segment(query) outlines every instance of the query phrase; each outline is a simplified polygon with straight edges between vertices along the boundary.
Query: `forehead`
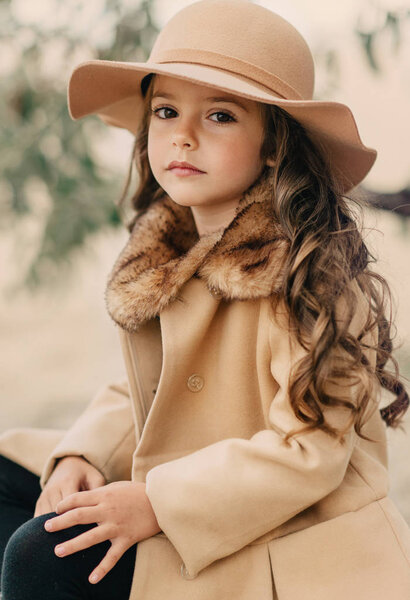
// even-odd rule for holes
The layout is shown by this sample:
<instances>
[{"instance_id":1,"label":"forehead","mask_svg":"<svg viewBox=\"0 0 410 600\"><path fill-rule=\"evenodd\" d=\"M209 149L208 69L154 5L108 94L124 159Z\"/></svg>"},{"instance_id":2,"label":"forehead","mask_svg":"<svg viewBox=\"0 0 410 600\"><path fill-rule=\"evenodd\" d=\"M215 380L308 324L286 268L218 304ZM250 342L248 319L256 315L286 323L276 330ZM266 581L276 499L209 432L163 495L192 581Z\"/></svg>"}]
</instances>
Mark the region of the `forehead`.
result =
<instances>
[{"instance_id":1,"label":"forehead","mask_svg":"<svg viewBox=\"0 0 410 600\"><path fill-rule=\"evenodd\" d=\"M203 85L169 76L159 75L155 75L154 80L152 98L161 97L173 100L186 99L190 97L196 101L206 101L213 102L217 101L234 103L246 112L253 112L258 109L260 103L222 90L218 88Z\"/></svg>"}]
</instances>

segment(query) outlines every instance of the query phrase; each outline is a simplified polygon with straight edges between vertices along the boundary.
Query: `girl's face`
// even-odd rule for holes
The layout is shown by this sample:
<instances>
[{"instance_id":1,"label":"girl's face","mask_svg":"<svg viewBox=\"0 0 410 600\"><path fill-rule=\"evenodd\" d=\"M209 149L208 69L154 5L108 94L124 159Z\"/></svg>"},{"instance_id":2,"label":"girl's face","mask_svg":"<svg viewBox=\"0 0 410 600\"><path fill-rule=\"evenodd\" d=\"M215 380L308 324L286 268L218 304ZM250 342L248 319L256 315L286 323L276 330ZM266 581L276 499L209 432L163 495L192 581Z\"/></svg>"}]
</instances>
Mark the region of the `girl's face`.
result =
<instances>
[{"instance_id":1,"label":"girl's face","mask_svg":"<svg viewBox=\"0 0 410 600\"><path fill-rule=\"evenodd\" d=\"M263 138L262 116L257 102L223 92L217 89L162 75L155 75L148 134L148 158L154 177L171 199L180 205L202 207L220 205L232 206L239 201L242 194L256 179L264 166L259 156ZM188 162L204 173L182 176L168 166L172 161Z\"/></svg>"}]
</instances>

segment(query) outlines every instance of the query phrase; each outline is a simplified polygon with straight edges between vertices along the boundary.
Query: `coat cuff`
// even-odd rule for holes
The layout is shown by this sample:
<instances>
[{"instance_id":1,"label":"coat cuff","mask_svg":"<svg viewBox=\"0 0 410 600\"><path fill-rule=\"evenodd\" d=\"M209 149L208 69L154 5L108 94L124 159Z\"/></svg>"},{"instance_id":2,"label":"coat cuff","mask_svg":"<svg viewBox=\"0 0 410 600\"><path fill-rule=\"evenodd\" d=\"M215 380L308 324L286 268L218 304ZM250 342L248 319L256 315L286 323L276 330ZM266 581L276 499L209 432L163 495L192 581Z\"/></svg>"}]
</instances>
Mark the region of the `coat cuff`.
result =
<instances>
[{"instance_id":1,"label":"coat cuff","mask_svg":"<svg viewBox=\"0 0 410 600\"><path fill-rule=\"evenodd\" d=\"M271 430L263 430L254 435L250 440L235 438L220 441L181 458L158 465L148 472L146 478L146 491L161 529L167 536L179 554L189 575L193 577L213 562L234 553L285 522L338 487L343 479L353 447L353 432L343 444L320 431L309 435L303 444L294 440L287 447L283 442L281 436Z\"/></svg>"}]
</instances>

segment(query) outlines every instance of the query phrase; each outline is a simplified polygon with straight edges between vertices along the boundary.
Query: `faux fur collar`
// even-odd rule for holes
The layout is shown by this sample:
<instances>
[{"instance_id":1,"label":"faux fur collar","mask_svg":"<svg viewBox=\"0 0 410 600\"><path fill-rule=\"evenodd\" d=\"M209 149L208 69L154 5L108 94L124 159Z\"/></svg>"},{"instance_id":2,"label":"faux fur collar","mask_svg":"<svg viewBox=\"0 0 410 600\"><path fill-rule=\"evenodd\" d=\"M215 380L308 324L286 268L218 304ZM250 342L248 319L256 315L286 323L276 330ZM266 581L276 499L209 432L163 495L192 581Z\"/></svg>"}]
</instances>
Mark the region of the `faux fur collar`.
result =
<instances>
[{"instance_id":1,"label":"faux fur collar","mask_svg":"<svg viewBox=\"0 0 410 600\"><path fill-rule=\"evenodd\" d=\"M129 332L136 331L143 322L158 315L167 304L177 298L180 289L191 277L200 277L212 291L225 300L244 300L270 296L280 289L282 281L283 260L288 248L288 240L271 212L269 201L273 193L270 175L272 170L267 167L257 181L244 193L237 207L235 217L227 227L199 237L190 207L179 206L165 194L148 208L136 221L127 243L114 265L108 280L105 296L107 310L114 321Z\"/></svg>"}]
</instances>

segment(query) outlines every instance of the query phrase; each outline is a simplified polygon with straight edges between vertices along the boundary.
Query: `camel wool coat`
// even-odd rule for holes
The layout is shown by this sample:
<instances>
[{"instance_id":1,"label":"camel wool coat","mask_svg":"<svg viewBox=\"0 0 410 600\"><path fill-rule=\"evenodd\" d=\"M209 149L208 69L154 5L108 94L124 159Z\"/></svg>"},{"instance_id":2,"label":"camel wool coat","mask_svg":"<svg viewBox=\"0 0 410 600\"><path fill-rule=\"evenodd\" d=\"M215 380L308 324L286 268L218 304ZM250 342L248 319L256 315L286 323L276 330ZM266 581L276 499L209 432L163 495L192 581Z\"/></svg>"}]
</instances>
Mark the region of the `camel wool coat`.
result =
<instances>
[{"instance_id":1,"label":"camel wool coat","mask_svg":"<svg viewBox=\"0 0 410 600\"><path fill-rule=\"evenodd\" d=\"M410 596L410 536L407 524L388 495L386 429L375 401L362 431L375 442L360 439L351 428L341 442L321 431L299 434L285 444L284 433L303 427L292 411L288 394L289 371L305 353L290 333L284 311L272 312L271 296L279 290L288 241L268 210L269 184L262 178L242 197L235 217L228 227L198 238L191 211L163 196L138 218L129 239L111 271L106 293L107 308L117 327L128 379L103 386L85 411L67 432L25 429L6 432L0 440L0 451L40 475L43 487L59 456L82 455L102 472L108 482L125 479L146 482L146 490L162 531L138 543L130 600L337 600L408 600ZM367 307L357 282L351 281L357 302L350 331L358 336L366 321ZM324 414L331 425L343 428L348 416L344 409L327 407ZM347 381L346 392L354 403L356 386ZM365 340L374 344L376 334L367 332ZM368 360L375 366L375 352L368 350Z\"/></svg>"}]
</instances>

